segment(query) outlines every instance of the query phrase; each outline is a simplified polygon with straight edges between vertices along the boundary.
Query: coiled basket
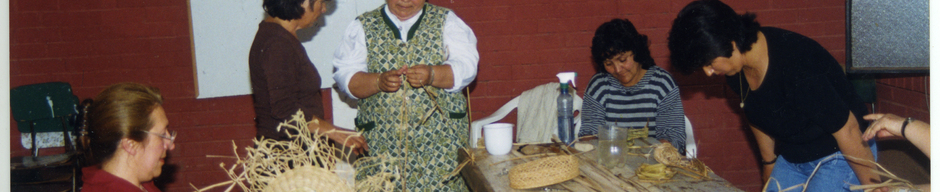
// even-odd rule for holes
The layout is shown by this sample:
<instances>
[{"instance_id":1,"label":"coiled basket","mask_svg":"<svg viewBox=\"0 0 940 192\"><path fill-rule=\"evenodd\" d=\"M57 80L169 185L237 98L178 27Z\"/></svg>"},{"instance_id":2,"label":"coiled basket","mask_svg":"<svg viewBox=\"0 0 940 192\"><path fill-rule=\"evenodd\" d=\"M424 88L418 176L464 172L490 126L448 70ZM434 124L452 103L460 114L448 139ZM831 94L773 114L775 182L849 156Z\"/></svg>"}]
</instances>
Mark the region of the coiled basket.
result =
<instances>
[{"instance_id":1,"label":"coiled basket","mask_svg":"<svg viewBox=\"0 0 940 192\"><path fill-rule=\"evenodd\" d=\"M540 159L515 166L509 170L510 187L514 189L527 189L560 183L575 178L580 174L579 167L579 162L578 158L572 155L560 155Z\"/></svg>"}]
</instances>

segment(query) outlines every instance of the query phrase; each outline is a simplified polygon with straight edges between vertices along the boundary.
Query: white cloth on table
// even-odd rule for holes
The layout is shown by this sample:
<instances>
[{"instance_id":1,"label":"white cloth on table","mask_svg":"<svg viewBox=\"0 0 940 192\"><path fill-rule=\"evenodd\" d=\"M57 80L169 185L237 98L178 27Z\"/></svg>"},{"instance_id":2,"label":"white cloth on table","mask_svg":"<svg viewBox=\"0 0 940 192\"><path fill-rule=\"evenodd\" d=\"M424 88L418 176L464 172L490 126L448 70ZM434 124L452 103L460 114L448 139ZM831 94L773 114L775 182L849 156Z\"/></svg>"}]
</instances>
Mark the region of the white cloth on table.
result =
<instances>
[{"instance_id":1,"label":"white cloth on table","mask_svg":"<svg viewBox=\"0 0 940 192\"><path fill-rule=\"evenodd\" d=\"M553 134L557 134L557 98L560 94L559 89L559 83L554 82L541 85L526 91L520 95L519 103L517 109L517 132L516 143L546 143L551 142L551 138ZM575 104L573 111L580 111L580 104L582 100L575 91L570 91L574 99L573 103ZM573 125L572 129L578 129ZM575 134L580 130L574 130Z\"/></svg>"}]
</instances>

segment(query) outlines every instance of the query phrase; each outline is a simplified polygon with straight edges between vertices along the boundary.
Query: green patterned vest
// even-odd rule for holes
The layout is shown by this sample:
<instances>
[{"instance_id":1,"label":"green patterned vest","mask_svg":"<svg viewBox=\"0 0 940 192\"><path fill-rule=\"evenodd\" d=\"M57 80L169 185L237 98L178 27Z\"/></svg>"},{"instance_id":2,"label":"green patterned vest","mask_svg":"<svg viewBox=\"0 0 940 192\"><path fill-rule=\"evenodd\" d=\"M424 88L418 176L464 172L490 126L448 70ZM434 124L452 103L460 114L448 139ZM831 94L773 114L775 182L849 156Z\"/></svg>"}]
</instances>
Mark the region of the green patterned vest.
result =
<instances>
[{"instance_id":1,"label":"green patterned vest","mask_svg":"<svg viewBox=\"0 0 940 192\"><path fill-rule=\"evenodd\" d=\"M446 191L467 191L461 177L444 178L457 167L457 151L467 143L468 125L466 98L460 93L450 93L442 89L428 86L427 89L410 87L407 83L403 85L397 92L381 92L359 100L358 105L359 112L356 118L356 128L362 132L368 143L371 155L388 155L401 161L396 163L407 183L398 182L398 190L413 191L424 191L432 189ZM445 18L451 10L426 3L422 13L408 34L401 34L384 12L384 5L372 11L365 13L356 18L362 23L365 33L369 73L378 73L422 64L429 65L443 65L447 57L447 50L443 42L443 27ZM380 171L388 170L358 169L357 180L361 180ZM434 109L435 102L442 110L434 110L424 123L419 121L430 111ZM433 92L436 96L436 101L430 97L426 90ZM408 35L408 42L400 40L401 35Z\"/></svg>"}]
</instances>

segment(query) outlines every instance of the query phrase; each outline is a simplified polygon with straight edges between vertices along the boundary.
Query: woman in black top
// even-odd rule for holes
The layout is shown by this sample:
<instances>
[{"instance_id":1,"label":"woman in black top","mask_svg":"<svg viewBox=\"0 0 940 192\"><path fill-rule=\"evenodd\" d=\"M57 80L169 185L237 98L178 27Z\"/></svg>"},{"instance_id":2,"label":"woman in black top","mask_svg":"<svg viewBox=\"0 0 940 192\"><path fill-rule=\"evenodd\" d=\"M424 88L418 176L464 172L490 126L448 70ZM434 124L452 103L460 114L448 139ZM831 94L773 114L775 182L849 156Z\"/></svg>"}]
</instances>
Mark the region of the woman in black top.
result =
<instances>
[{"instance_id":1,"label":"woman in black top","mask_svg":"<svg viewBox=\"0 0 940 192\"><path fill-rule=\"evenodd\" d=\"M277 127L280 123L290 119L299 109L303 111L311 133L324 133L331 140L351 148L359 154L368 148L362 136L353 136L354 133L339 130L328 133L336 128L332 123L323 119L324 114L322 97L320 93L321 80L317 70L307 56L306 51L296 35L296 31L312 26L325 11L329 0L263 0L263 7L268 16L259 24L259 28L249 52L249 68L257 126L257 138L281 140L289 139L286 130L277 131Z\"/></svg>"},{"instance_id":2,"label":"woman in black top","mask_svg":"<svg viewBox=\"0 0 940 192\"><path fill-rule=\"evenodd\" d=\"M867 126L861 117L868 112L847 79L840 65L825 49L812 39L799 34L778 28L762 27L755 21L756 16L750 13L739 15L727 5L717 0L701 0L690 3L678 15L674 22L668 38L672 65L686 74L702 68L707 75L726 75L729 86L741 96L741 106L755 136L761 153L764 181L774 178L767 190L778 190L777 183L783 189L808 182L805 186L811 191L847 191L851 185L880 183L880 178L868 170L874 164L858 161L848 161L840 154L874 161L875 152L874 142L866 143L861 140L861 134ZM815 172L816 165L821 163L819 170Z\"/></svg>"}]
</instances>

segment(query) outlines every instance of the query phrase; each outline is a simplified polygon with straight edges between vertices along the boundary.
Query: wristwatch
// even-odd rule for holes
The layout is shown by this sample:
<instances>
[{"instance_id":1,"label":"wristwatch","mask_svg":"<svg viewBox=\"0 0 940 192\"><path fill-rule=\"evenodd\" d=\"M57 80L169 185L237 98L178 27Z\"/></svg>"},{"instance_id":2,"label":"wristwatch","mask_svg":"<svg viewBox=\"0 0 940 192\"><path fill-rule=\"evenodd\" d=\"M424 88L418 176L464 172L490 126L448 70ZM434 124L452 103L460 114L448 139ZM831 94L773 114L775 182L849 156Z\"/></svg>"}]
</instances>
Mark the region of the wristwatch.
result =
<instances>
[{"instance_id":1,"label":"wristwatch","mask_svg":"<svg viewBox=\"0 0 940 192\"><path fill-rule=\"evenodd\" d=\"M901 131L902 136L906 139L907 139L906 134L906 128L909 124L913 122L915 120L911 117L909 117L903 122L902 126Z\"/></svg>"}]
</instances>

